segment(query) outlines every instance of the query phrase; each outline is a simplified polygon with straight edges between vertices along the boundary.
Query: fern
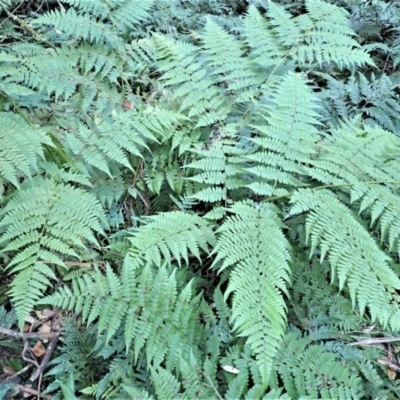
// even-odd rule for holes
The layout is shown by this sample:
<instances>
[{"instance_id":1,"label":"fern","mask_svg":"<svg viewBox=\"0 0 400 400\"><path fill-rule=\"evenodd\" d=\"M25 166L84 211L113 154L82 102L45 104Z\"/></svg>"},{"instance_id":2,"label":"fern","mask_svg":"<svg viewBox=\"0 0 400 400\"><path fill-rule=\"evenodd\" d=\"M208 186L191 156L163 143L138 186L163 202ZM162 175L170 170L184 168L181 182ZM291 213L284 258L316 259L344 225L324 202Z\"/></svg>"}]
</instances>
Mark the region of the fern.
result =
<instances>
[{"instance_id":1,"label":"fern","mask_svg":"<svg viewBox=\"0 0 400 400\"><path fill-rule=\"evenodd\" d=\"M182 257L188 265L189 262L188 255L194 255L197 259L201 260L200 249L208 253L208 246L214 244L215 240L214 235L208 224L202 219L196 215L192 215L181 212L173 212L160 214L156 217L149 217L150 222L135 232L130 239L131 245L129 254L131 261L134 265L142 265L147 262L152 262L156 265L161 266L164 260L170 264L173 256L180 265Z\"/></svg>"},{"instance_id":2,"label":"fern","mask_svg":"<svg viewBox=\"0 0 400 400\"><path fill-rule=\"evenodd\" d=\"M100 222L104 217L103 211L94 198L82 190L63 183L59 183L52 180L36 177L20 186L22 187L1 211L0 216L0 226L2 233L0 240L4 253L19 251L7 266L9 273L15 276L9 293L16 309L19 325L22 326L24 320L34 305L36 301L40 299L45 289L51 285L50 279L57 279L52 265L68 269L62 258L67 257L78 258L86 252L84 242L98 243L93 232L103 233Z\"/></svg>"},{"instance_id":3,"label":"fern","mask_svg":"<svg viewBox=\"0 0 400 400\"><path fill-rule=\"evenodd\" d=\"M175 272L168 274L166 268L160 268L156 275L148 265L139 273L135 273L135 267L127 260L122 269L120 278L108 266L104 277L97 269L93 275L85 275L72 280L72 289L66 287L40 301L44 304L50 304L78 312L82 312L82 319L89 325L99 317L98 326L99 333L106 331L107 342L111 339L121 324L124 325L125 346L127 350L133 340L136 361L145 345L147 355L147 365L158 365L164 360L171 369L177 365L180 355L186 353L192 344L196 343L201 332L197 317L199 297L192 298L192 284L190 283L179 293L177 293ZM182 325L187 328L182 331Z\"/></svg>"},{"instance_id":4,"label":"fern","mask_svg":"<svg viewBox=\"0 0 400 400\"><path fill-rule=\"evenodd\" d=\"M0 180L7 181L20 188L20 179L24 176L30 176L39 170L38 162L44 159L43 145L54 147L52 140L47 134L45 130L31 125L19 115L10 113L0 113L0 121L2 128L0 132L0 140L2 144L0 151ZM29 130L29 134L25 133Z\"/></svg>"},{"instance_id":5,"label":"fern","mask_svg":"<svg viewBox=\"0 0 400 400\"><path fill-rule=\"evenodd\" d=\"M398 307L400 238L398 187L400 181L398 123L398 76L395 72L398 36L398 6L381 2L352 5L339 1L274 2L261 0L241 1L109 0L105 2L69 0L52 4L48 12L37 9L34 2L12 10L13 2L2 1L1 6L10 19L3 21L0 80L1 139L5 145L0 150L0 257L13 281L7 287L20 327L31 310L46 304L76 313L77 322L66 324L62 347L42 383L55 397L108 399L139 398L281 399L296 398L389 398L399 390L376 361L397 351L348 346L349 342L381 333L395 336L399 328ZM99 265L92 270L79 268L83 260ZM370 13L378 8L383 14L375 17ZM59 281L57 290L50 288L54 279Z\"/></svg>"},{"instance_id":6,"label":"fern","mask_svg":"<svg viewBox=\"0 0 400 400\"><path fill-rule=\"evenodd\" d=\"M260 146L260 150L248 156L248 159L255 163L256 166L246 169L258 178L252 183L248 185L255 193L265 196L275 195L280 196L290 193L290 188L302 186L301 176L305 173L304 167L312 158L316 151L315 144L320 137L316 128L319 124L316 111L315 98L301 76L289 72L272 91L270 103L266 108L266 125L255 125L254 127L260 134L251 140Z\"/></svg>"},{"instance_id":7,"label":"fern","mask_svg":"<svg viewBox=\"0 0 400 400\"><path fill-rule=\"evenodd\" d=\"M313 345L307 346L308 342L308 338L300 338L294 333L290 333L285 338L284 345L281 350L283 352L281 357L278 358L282 361L276 369L276 373L282 380L285 389L290 398L297 398L303 394L311 398L333 399L342 398L361 398L363 394L361 387L359 378L351 374L349 368L336 359L335 355L326 351L323 346ZM291 358L283 357L289 353Z\"/></svg>"},{"instance_id":8,"label":"fern","mask_svg":"<svg viewBox=\"0 0 400 400\"><path fill-rule=\"evenodd\" d=\"M233 292L232 317L234 328L243 336L247 337L247 342L256 355L262 378L266 383L272 366L273 359L284 334L286 322L285 303L282 295L287 292L287 283L289 279L289 245L284 238L281 230L283 226L277 216L277 210L272 207L239 203L231 207L229 211L236 215L227 219L220 229L221 235L216 247L217 257L214 263L215 266L219 260L223 260L221 269L234 266L225 297Z\"/></svg>"},{"instance_id":9,"label":"fern","mask_svg":"<svg viewBox=\"0 0 400 400\"><path fill-rule=\"evenodd\" d=\"M378 319L384 326L390 322L395 330L398 326L394 314L397 315L396 307L392 306L394 291L400 287L400 281L396 274L392 271L389 265L389 257L381 251L374 241L352 214L350 210L346 207L328 190L315 192L304 190L296 193L291 200L294 204L291 211L291 215L301 212L311 211L306 220L307 237L311 237L312 253L318 245L321 251L321 261L327 254L332 270L332 281L338 278L340 290L347 282L354 307L356 302L362 315L368 305L372 320ZM335 232L343 232L343 236L338 236Z\"/></svg>"},{"instance_id":10,"label":"fern","mask_svg":"<svg viewBox=\"0 0 400 400\"><path fill-rule=\"evenodd\" d=\"M397 115L400 110L398 102L398 96L395 91L399 85L394 82L386 75L378 77L372 74L370 79L361 74L349 78L347 83L343 83L334 79L327 74L322 76L327 78L328 86L327 90L323 91L320 96L323 101L324 111L323 115L325 120L334 125L336 125L337 118L348 119L353 117L358 113L364 113L366 122L375 127L377 123L382 127L391 131L398 135L400 131L398 126Z\"/></svg>"}]
</instances>

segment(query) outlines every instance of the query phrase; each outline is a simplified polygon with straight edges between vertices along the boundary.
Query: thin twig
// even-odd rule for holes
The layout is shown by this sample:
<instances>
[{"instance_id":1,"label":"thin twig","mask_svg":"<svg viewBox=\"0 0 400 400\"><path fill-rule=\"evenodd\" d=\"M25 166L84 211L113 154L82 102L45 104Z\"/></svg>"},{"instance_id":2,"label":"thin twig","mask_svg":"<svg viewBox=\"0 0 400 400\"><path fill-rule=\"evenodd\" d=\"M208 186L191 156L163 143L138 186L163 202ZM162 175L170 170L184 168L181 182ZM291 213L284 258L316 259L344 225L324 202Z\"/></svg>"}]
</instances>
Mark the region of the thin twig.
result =
<instances>
[{"instance_id":1,"label":"thin twig","mask_svg":"<svg viewBox=\"0 0 400 400\"><path fill-rule=\"evenodd\" d=\"M20 375L22 375L26 372L31 368L32 368L32 364L29 364L23 368L19 371L5 379L5 382L10 381L11 381L15 378Z\"/></svg>"},{"instance_id":2,"label":"thin twig","mask_svg":"<svg viewBox=\"0 0 400 400\"><path fill-rule=\"evenodd\" d=\"M201 373L204 375L205 375L214 391L220 400L224 400L223 397L222 397L213 383L211 379L208 375L203 372Z\"/></svg>"},{"instance_id":3,"label":"thin twig","mask_svg":"<svg viewBox=\"0 0 400 400\"><path fill-rule=\"evenodd\" d=\"M63 263L68 266L74 266L91 267L92 265L92 264L88 262L78 262L68 261L64 261ZM41 263L46 264L53 264L53 262L40 260Z\"/></svg>"},{"instance_id":4,"label":"thin twig","mask_svg":"<svg viewBox=\"0 0 400 400\"><path fill-rule=\"evenodd\" d=\"M400 367L394 364L388 360L382 359L378 359L377 362L382 365L389 367L392 370L398 372L400 372Z\"/></svg>"},{"instance_id":5,"label":"thin twig","mask_svg":"<svg viewBox=\"0 0 400 400\"><path fill-rule=\"evenodd\" d=\"M367 345L372 345L376 344L389 343L396 342L400 341L400 338L383 337L381 338L371 338L363 340L357 341L358 342L349 343L350 346L354 346L358 345L362 346Z\"/></svg>"},{"instance_id":6,"label":"thin twig","mask_svg":"<svg viewBox=\"0 0 400 400\"><path fill-rule=\"evenodd\" d=\"M27 387L17 384L12 384L17 387L20 391L28 393L32 395L39 396L42 398L51 400L53 398L51 395L39 394L39 392L31 388Z\"/></svg>"},{"instance_id":7,"label":"thin twig","mask_svg":"<svg viewBox=\"0 0 400 400\"><path fill-rule=\"evenodd\" d=\"M60 336L60 332L57 332L49 344L46 350L46 352L40 365L30 378L30 381L34 382L43 372L47 365L50 360L50 358L56 346Z\"/></svg>"},{"instance_id":8,"label":"thin twig","mask_svg":"<svg viewBox=\"0 0 400 400\"><path fill-rule=\"evenodd\" d=\"M35 332L23 333L11 330L6 328L0 327L0 334L3 334L21 339L29 339L33 338L46 339L52 339L56 334L56 332Z\"/></svg>"},{"instance_id":9,"label":"thin twig","mask_svg":"<svg viewBox=\"0 0 400 400\"><path fill-rule=\"evenodd\" d=\"M65 9L63 5L61 4L59 0L57 0L57 2L61 9L65 11Z\"/></svg>"},{"instance_id":10,"label":"thin twig","mask_svg":"<svg viewBox=\"0 0 400 400\"><path fill-rule=\"evenodd\" d=\"M23 360L33 365L37 368L39 368L39 364L36 361L26 357L25 354L29 347L28 344L28 340L25 340L24 345L23 351L21 356Z\"/></svg>"}]
</instances>

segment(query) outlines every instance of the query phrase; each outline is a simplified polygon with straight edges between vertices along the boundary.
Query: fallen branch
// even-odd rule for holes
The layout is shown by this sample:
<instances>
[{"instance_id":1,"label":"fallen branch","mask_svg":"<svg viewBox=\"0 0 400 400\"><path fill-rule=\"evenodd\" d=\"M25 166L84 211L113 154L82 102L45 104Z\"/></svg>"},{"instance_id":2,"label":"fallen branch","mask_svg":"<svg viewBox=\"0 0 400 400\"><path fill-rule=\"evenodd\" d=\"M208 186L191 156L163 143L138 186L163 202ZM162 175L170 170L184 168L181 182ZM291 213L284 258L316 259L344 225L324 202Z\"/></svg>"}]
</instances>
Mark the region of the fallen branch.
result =
<instances>
[{"instance_id":1,"label":"fallen branch","mask_svg":"<svg viewBox=\"0 0 400 400\"><path fill-rule=\"evenodd\" d=\"M46 339L52 339L56 334L56 332L35 332L23 333L9 329L1 327L0 328L0 334L3 334L21 339L29 339L33 338Z\"/></svg>"},{"instance_id":2,"label":"fallen branch","mask_svg":"<svg viewBox=\"0 0 400 400\"><path fill-rule=\"evenodd\" d=\"M392 370L398 372L400 372L400 367L387 360L383 359L378 359L377 362L382 365L386 366Z\"/></svg>"},{"instance_id":3,"label":"fallen branch","mask_svg":"<svg viewBox=\"0 0 400 400\"><path fill-rule=\"evenodd\" d=\"M358 345L362 346L367 345L381 344L383 343L400 342L400 338L393 338L387 337L383 337L381 338L371 338L363 340L357 341L358 342L349 343L350 346L354 346Z\"/></svg>"},{"instance_id":4,"label":"fallen branch","mask_svg":"<svg viewBox=\"0 0 400 400\"><path fill-rule=\"evenodd\" d=\"M30 378L30 381L34 382L43 372L47 365L50 360L50 358L56 346L60 336L60 332L57 332L47 347L46 352L40 365L36 371L34 372Z\"/></svg>"},{"instance_id":5,"label":"fallen branch","mask_svg":"<svg viewBox=\"0 0 400 400\"><path fill-rule=\"evenodd\" d=\"M11 384L15 386L21 391L36 396L39 398L41 397L42 398L51 400L53 397L50 395L40 394L38 391L28 387L23 386L18 384L13 384L13 383Z\"/></svg>"}]
</instances>

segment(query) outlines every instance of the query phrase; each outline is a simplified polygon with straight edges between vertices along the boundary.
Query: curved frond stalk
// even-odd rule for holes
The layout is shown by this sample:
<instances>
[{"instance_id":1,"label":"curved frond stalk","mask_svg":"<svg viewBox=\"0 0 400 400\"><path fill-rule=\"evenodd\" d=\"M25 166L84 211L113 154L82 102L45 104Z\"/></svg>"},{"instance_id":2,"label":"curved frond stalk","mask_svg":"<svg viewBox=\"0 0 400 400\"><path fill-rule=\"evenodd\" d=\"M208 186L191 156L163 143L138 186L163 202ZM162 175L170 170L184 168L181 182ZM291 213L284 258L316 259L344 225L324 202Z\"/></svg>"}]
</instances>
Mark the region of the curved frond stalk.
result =
<instances>
[{"instance_id":1,"label":"curved frond stalk","mask_svg":"<svg viewBox=\"0 0 400 400\"><path fill-rule=\"evenodd\" d=\"M246 337L246 341L256 356L258 366L264 382L268 381L274 357L279 347L286 328L286 307L283 294L287 292L287 284L290 279L290 271L288 263L290 246L282 232L283 225L277 214L277 209L269 205L254 205L243 203L237 203L228 210L235 215L228 218L218 231L221 235L214 250L217 255L214 265L222 261L221 270L232 266L226 297L233 293L231 318L234 323L234 329L238 331L239 335Z\"/></svg>"}]
</instances>

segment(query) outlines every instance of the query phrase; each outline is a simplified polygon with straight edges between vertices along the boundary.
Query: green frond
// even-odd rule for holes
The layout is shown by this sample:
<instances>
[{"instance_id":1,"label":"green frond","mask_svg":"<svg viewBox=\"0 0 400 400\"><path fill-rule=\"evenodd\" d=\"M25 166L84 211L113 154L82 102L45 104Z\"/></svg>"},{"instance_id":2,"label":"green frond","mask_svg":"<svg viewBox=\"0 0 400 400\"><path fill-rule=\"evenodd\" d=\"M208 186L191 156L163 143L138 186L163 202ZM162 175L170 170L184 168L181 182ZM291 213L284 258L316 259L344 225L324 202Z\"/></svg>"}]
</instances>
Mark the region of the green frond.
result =
<instances>
[{"instance_id":1,"label":"green frond","mask_svg":"<svg viewBox=\"0 0 400 400\"><path fill-rule=\"evenodd\" d=\"M49 304L71 310L77 313L82 312L82 318L89 326L93 321L98 320L98 333L106 332L107 343L114 336L120 326L124 329L126 352L133 341L136 361L145 345L147 357L147 365L158 365L165 360L167 366L172 369L177 366L180 357L189 354L191 349L203 333L198 320L198 313L200 298L192 296L191 282L179 293L176 286L176 271L169 274L163 266L155 274L148 265L139 274L133 264L128 261L124 263L120 276L113 272L108 265L104 276L98 269L91 275L87 274L72 280L71 288L67 286L63 286L55 293L41 300L40 304Z\"/></svg>"},{"instance_id":2,"label":"green frond","mask_svg":"<svg viewBox=\"0 0 400 400\"><path fill-rule=\"evenodd\" d=\"M89 43L101 44L104 43L108 45L117 47L123 44L122 40L117 36L115 30L112 25L93 17L88 13L83 14L77 13L75 9L71 7L67 11L64 9L51 11L39 17L33 21L33 26L37 26L50 25L62 33L73 36L76 39L82 39Z\"/></svg>"},{"instance_id":3,"label":"green frond","mask_svg":"<svg viewBox=\"0 0 400 400\"><path fill-rule=\"evenodd\" d=\"M161 367L157 369L152 369L152 379L154 383L155 389L156 394L158 399L173 399L178 398L181 390L181 384L172 373L165 369Z\"/></svg>"},{"instance_id":4,"label":"green frond","mask_svg":"<svg viewBox=\"0 0 400 400\"><path fill-rule=\"evenodd\" d=\"M289 280L289 244L282 232L283 225L277 214L277 209L268 205L254 205L243 203L237 203L228 210L234 215L226 220L219 230L220 237L214 250L217 254L214 265L222 261L221 269L233 267L225 297L233 293L232 306L232 319L234 326L241 336L246 337L246 342L251 348L255 354L262 378L267 383L272 366L273 359L279 347L286 328L286 307L283 294L287 292L287 284Z\"/></svg>"},{"instance_id":5,"label":"green frond","mask_svg":"<svg viewBox=\"0 0 400 400\"><path fill-rule=\"evenodd\" d=\"M244 56L244 45L233 36L229 34L217 24L211 20L207 20L202 38L202 46L204 50L205 62L210 71L211 76L213 76L216 83L226 83L226 95L230 96L230 92L234 93L237 97L236 101L240 102L254 97L254 91L253 87L258 83L262 83L263 77L258 78L257 74L252 68L253 66L248 57Z\"/></svg>"},{"instance_id":6,"label":"green frond","mask_svg":"<svg viewBox=\"0 0 400 400\"><path fill-rule=\"evenodd\" d=\"M114 162L132 170L131 161L131 156L143 158L142 153L149 148L147 142L152 142L156 141L155 135L160 133L171 122L161 120L159 122L157 115L150 113L145 115L139 114L127 113L115 115L110 122L103 121L100 125L96 126L91 122L89 126L81 124L78 130L69 134L66 138L66 144L75 158L81 158L90 165L95 167L109 175L111 178L110 164Z\"/></svg>"},{"instance_id":7,"label":"green frond","mask_svg":"<svg viewBox=\"0 0 400 400\"><path fill-rule=\"evenodd\" d=\"M332 130L330 135L326 135L317 146L318 157L311 162L311 166L306 170L313 178L327 185L336 185L351 186L359 183L368 182L372 185L387 182L389 188L393 188L392 181L399 181L400 174L398 163L395 161L400 147L400 141L398 137L378 127L373 127L366 125L361 125L357 119L341 122L338 128Z\"/></svg>"},{"instance_id":8,"label":"green frond","mask_svg":"<svg viewBox=\"0 0 400 400\"><path fill-rule=\"evenodd\" d=\"M244 185L239 177L244 171L240 164L241 163L240 156L246 153L246 151L239 149L234 141L221 139L216 141L207 149L194 150L193 154L198 159L186 165L185 168L189 170L193 170L196 174L187 178L187 180L194 182L192 198L206 202L215 203L228 200L230 191L244 187Z\"/></svg>"},{"instance_id":9,"label":"green frond","mask_svg":"<svg viewBox=\"0 0 400 400\"><path fill-rule=\"evenodd\" d=\"M84 191L62 183L58 183L50 179L37 177L21 185L20 189L0 212L0 228L2 232L0 239L0 245L4 246L1 252L12 255L15 251L19 251L12 259L7 267L10 274L17 274L12 283L10 292L11 298L15 305L20 326L35 303L50 284L50 279L57 279L50 265L55 265L67 269L63 261L64 256L76 258L85 251L85 242L98 243L93 232L102 234L101 222L105 217L101 207L93 197Z\"/></svg>"},{"instance_id":10,"label":"green frond","mask_svg":"<svg viewBox=\"0 0 400 400\"><path fill-rule=\"evenodd\" d=\"M14 113L6 113L2 112L0 115L0 124L1 128L0 133L0 179L11 182L16 187L20 187L20 179L25 176L29 177L33 174L38 171L38 161L44 159L44 150L43 145L54 146L50 137L44 129L31 125L19 115Z\"/></svg>"},{"instance_id":11,"label":"green frond","mask_svg":"<svg viewBox=\"0 0 400 400\"><path fill-rule=\"evenodd\" d=\"M155 0L128 0L130 1L119 2L119 7L112 11L110 15L110 19L116 28L124 32L129 32L136 26L150 17L151 13Z\"/></svg>"},{"instance_id":12,"label":"green frond","mask_svg":"<svg viewBox=\"0 0 400 400\"><path fill-rule=\"evenodd\" d=\"M392 304L394 291L400 289L400 279L389 265L390 258L380 249L372 237L357 220L350 209L345 206L330 190L323 190L315 191L309 190L299 190L292 196L291 203L293 204L290 215L307 212L306 223L307 238L311 238L311 256L317 247L321 250L321 262L326 256L332 268L332 283L337 277L340 290L347 284L354 307L357 305L362 316L367 306L373 321L377 320L385 326L394 322L391 318L396 311L396 307ZM392 329L397 329L398 321Z\"/></svg>"},{"instance_id":13,"label":"green frond","mask_svg":"<svg viewBox=\"0 0 400 400\"><path fill-rule=\"evenodd\" d=\"M148 218L148 223L137 230L130 239L131 244L129 256L132 261L135 265L142 265L146 262L152 262L159 267L165 261L170 264L172 256L180 266L182 257L188 265L189 261L189 255L193 255L199 260L201 260L200 250L209 253L209 246L213 246L215 242L215 236L207 221L194 214L190 214L176 211L178 212L163 213Z\"/></svg>"},{"instance_id":14,"label":"green frond","mask_svg":"<svg viewBox=\"0 0 400 400\"><path fill-rule=\"evenodd\" d=\"M366 52L353 37L354 33L349 26L348 15L344 8L319 0L306 0L307 13L294 17L280 5L270 1L268 5L268 15L273 34L277 37L279 44L287 50L285 56L303 66L317 63L321 69L323 63L336 63L340 68L368 64L373 64L372 60ZM271 40L271 36L269 35L265 38Z\"/></svg>"},{"instance_id":15,"label":"green frond","mask_svg":"<svg viewBox=\"0 0 400 400\"><path fill-rule=\"evenodd\" d=\"M285 336L283 344L277 356L278 361L273 375L277 374L283 383L284 388L290 398L331 399L339 399L362 398L363 394L360 378L351 371L348 366L341 362L334 353L328 352L323 346L317 345L309 345L309 338L300 338L294 333L290 333ZM290 353L290 357L286 356Z\"/></svg>"},{"instance_id":16,"label":"green frond","mask_svg":"<svg viewBox=\"0 0 400 400\"><path fill-rule=\"evenodd\" d=\"M400 203L398 194L385 185L386 186L376 185L370 185L361 183L353 186L351 192L352 198L352 202L360 202L360 213L367 211L371 216L371 226L377 221L380 223L381 243L388 242L390 251L392 251L396 248L399 255L400 255L400 225L398 217L400 210Z\"/></svg>"},{"instance_id":17,"label":"green frond","mask_svg":"<svg viewBox=\"0 0 400 400\"><path fill-rule=\"evenodd\" d=\"M243 22L243 34L247 44L251 49L251 56L255 62L264 68L277 65L285 57L286 53L284 46L279 43L277 35L271 27L268 19L264 18L254 5L250 5Z\"/></svg>"},{"instance_id":18,"label":"green frond","mask_svg":"<svg viewBox=\"0 0 400 400\"><path fill-rule=\"evenodd\" d=\"M290 187L302 186L301 177L306 172L304 165L310 163L313 156L316 152L315 146L320 137L317 128L319 124L316 111L316 98L306 84L301 75L288 72L269 94L271 100L265 110L268 114L264 117L267 123L266 125L257 125L253 126L258 135L250 140L260 146L258 151L246 157L256 165L246 169L258 178L247 186L257 194L267 196L288 194Z\"/></svg>"},{"instance_id":19,"label":"green frond","mask_svg":"<svg viewBox=\"0 0 400 400\"><path fill-rule=\"evenodd\" d=\"M153 396L143 389L139 389L126 384L122 384L121 386L124 392L122 392L121 397L116 397L115 400L126 400L127 396L131 396L129 397L133 399L150 400L155 400Z\"/></svg>"},{"instance_id":20,"label":"green frond","mask_svg":"<svg viewBox=\"0 0 400 400\"><path fill-rule=\"evenodd\" d=\"M214 123L225 119L228 111L228 107L226 103L224 105L223 97L218 95L219 91L213 80L207 73L202 63L196 60L197 47L187 43L181 42L176 42L156 35L155 41L158 57L158 61L159 69L162 74L161 81L165 87L173 89L171 96L171 100L180 103L179 112L181 113L185 112L190 119L197 120L196 127L208 126Z\"/></svg>"},{"instance_id":21,"label":"green frond","mask_svg":"<svg viewBox=\"0 0 400 400\"><path fill-rule=\"evenodd\" d=\"M326 73L321 76L327 80L328 88L320 93L319 96L323 102L323 119L334 126L338 126L338 119L349 119L354 117L358 114L363 114L365 123L375 127L378 123L383 128L391 131L398 135L400 134L400 126L397 117L400 111L400 107L396 91L399 84L385 74L378 76L372 73L370 77L360 74L350 76L347 82L342 82L333 78Z\"/></svg>"}]
</instances>

